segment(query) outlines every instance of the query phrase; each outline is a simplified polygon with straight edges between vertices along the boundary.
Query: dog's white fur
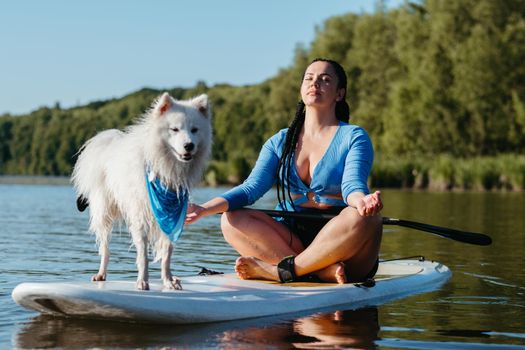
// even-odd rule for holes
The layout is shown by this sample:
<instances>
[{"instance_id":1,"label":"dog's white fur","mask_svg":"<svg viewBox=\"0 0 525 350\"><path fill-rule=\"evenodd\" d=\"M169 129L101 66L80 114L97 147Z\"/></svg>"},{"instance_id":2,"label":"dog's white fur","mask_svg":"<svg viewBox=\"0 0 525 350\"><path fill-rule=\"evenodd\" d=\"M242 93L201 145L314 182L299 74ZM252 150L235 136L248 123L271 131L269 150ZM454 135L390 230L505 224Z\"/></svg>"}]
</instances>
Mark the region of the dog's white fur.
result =
<instances>
[{"instance_id":1,"label":"dog's white fur","mask_svg":"<svg viewBox=\"0 0 525 350\"><path fill-rule=\"evenodd\" d=\"M134 244L137 250L137 266L138 270L137 289L149 290L148 273L148 243L155 253L155 261L161 260L161 276L164 287L172 289L181 289L180 280L171 274L170 263L173 246L170 240L160 229L153 215L149 201L146 185L146 166L167 186L173 190L189 190L201 180L205 165L210 155L212 138L211 123L211 110L207 95L202 95L186 101L176 101L165 92L143 116L139 122L131 126L124 132L114 129L102 131L84 144L73 171L72 181L79 197L87 199L90 207L90 230L95 234L101 260L99 271L91 280L102 281L106 279L109 256L109 244L113 223L118 220L124 221L128 226Z\"/></svg>"}]
</instances>

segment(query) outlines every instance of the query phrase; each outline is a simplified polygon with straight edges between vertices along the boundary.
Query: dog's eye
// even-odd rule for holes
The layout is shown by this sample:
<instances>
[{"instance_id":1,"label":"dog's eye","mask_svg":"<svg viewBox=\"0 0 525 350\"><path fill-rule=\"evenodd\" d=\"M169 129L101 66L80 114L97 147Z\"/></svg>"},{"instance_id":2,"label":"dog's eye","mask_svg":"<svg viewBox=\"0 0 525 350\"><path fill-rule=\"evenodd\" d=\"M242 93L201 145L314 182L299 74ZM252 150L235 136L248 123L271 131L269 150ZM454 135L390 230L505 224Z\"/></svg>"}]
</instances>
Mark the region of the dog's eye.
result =
<instances>
[{"instance_id":1,"label":"dog's eye","mask_svg":"<svg viewBox=\"0 0 525 350\"><path fill-rule=\"evenodd\" d=\"M179 128L172 128L170 129L174 132L179 132Z\"/></svg>"},{"instance_id":2,"label":"dog's eye","mask_svg":"<svg viewBox=\"0 0 525 350\"><path fill-rule=\"evenodd\" d=\"M198 132L199 129L196 127L195 127L191 129L191 133L195 133Z\"/></svg>"}]
</instances>

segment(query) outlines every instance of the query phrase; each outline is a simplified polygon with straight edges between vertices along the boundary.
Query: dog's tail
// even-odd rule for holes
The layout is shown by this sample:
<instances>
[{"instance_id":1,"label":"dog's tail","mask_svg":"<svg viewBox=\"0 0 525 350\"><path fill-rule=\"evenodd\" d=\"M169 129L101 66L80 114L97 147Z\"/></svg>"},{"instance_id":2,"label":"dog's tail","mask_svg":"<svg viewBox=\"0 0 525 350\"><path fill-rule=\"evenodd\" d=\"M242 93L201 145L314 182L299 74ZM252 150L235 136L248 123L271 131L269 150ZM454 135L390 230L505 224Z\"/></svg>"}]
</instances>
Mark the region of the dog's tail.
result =
<instances>
[{"instance_id":1,"label":"dog's tail","mask_svg":"<svg viewBox=\"0 0 525 350\"><path fill-rule=\"evenodd\" d=\"M81 195L80 196L76 198L78 199L76 201L77 209L81 212L85 211L85 210L89 205L88 199Z\"/></svg>"}]
</instances>

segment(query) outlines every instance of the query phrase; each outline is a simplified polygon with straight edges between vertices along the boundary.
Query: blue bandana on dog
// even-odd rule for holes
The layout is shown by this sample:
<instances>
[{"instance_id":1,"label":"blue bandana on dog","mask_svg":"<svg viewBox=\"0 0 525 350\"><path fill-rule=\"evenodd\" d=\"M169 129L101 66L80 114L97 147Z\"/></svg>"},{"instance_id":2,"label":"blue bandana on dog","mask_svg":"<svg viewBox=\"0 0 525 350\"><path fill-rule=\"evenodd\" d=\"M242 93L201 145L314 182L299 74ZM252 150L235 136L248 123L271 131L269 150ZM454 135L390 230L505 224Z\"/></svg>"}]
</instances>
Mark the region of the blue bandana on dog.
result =
<instances>
[{"instance_id":1,"label":"blue bandana on dog","mask_svg":"<svg viewBox=\"0 0 525 350\"><path fill-rule=\"evenodd\" d=\"M165 186L161 182L157 177L152 180L146 171L146 181L151 207L154 215L162 231L174 242L178 240L181 236L189 200L188 191L182 191L178 194Z\"/></svg>"}]
</instances>

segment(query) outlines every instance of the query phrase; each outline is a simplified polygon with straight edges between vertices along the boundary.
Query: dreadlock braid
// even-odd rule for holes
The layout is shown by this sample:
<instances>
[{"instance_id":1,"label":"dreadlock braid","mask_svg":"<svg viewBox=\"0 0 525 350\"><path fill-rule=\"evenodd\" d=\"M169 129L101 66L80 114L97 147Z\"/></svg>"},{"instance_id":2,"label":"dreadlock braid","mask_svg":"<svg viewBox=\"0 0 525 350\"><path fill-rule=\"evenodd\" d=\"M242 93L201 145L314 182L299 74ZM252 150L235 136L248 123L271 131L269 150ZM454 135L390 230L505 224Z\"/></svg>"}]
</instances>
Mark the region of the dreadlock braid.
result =
<instances>
[{"instance_id":1,"label":"dreadlock braid","mask_svg":"<svg viewBox=\"0 0 525 350\"><path fill-rule=\"evenodd\" d=\"M288 129L282 153L278 165L277 198L280 205L283 210L288 210L288 205L285 204L287 198L295 212L295 206L292 199L290 189L290 170L293 165L293 160L299 136L305 121L305 103L301 100L297 105L295 116ZM345 88L345 94L341 100L336 102L335 110L336 118L341 121L347 123L349 120L350 109L345 99L346 95L347 78L343 67L335 61L321 58L316 58L310 64L318 61L322 61L330 63L334 70L338 79L338 88Z\"/></svg>"},{"instance_id":2,"label":"dreadlock braid","mask_svg":"<svg viewBox=\"0 0 525 350\"><path fill-rule=\"evenodd\" d=\"M295 207L291 198L289 182L290 172L291 166L293 166L293 161L296 145L305 120L305 105L302 100L297 104L295 117L288 129L282 154L279 160L278 167L277 196L280 207L286 210L289 208L285 204L287 198L289 198L293 208L295 211Z\"/></svg>"}]
</instances>

